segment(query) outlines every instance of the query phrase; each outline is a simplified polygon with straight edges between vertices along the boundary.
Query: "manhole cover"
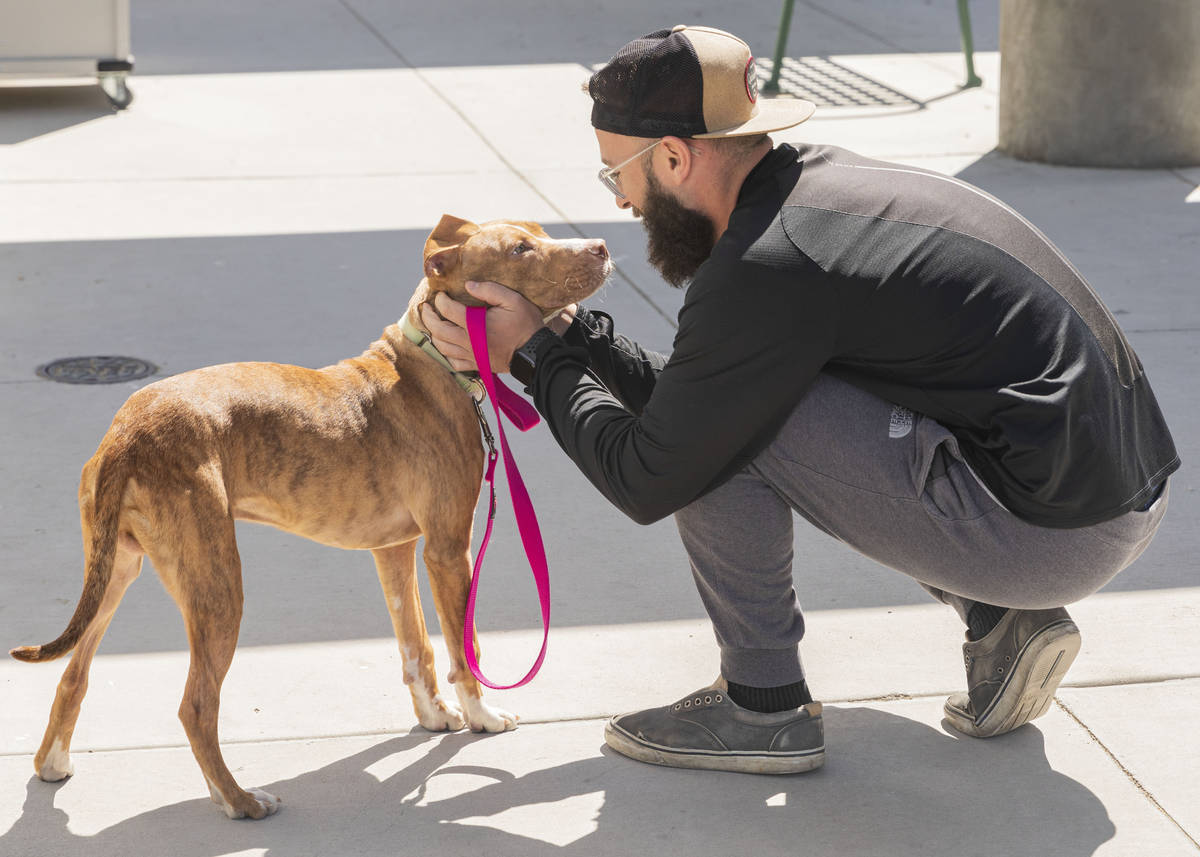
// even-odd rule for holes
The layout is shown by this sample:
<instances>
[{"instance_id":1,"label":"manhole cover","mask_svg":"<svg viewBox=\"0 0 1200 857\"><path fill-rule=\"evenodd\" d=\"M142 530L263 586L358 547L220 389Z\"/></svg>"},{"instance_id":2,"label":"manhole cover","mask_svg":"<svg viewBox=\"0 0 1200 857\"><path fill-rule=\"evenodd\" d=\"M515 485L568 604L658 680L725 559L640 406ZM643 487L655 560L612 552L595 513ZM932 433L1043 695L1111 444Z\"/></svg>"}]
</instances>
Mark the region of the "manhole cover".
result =
<instances>
[{"instance_id":1,"label":"manhole cover","mask_svg":"<svg viewBox=\"0 0 1200 857\"><path fill-rule=\"evenodd\" d=\"M150 362L137 358L118 356L86 356L59 359L38 367L36 371L39 376L61 383L76 384L104 384L119 383L144 378L157 372L157 367Z\"/></svg>"}]
</instances>

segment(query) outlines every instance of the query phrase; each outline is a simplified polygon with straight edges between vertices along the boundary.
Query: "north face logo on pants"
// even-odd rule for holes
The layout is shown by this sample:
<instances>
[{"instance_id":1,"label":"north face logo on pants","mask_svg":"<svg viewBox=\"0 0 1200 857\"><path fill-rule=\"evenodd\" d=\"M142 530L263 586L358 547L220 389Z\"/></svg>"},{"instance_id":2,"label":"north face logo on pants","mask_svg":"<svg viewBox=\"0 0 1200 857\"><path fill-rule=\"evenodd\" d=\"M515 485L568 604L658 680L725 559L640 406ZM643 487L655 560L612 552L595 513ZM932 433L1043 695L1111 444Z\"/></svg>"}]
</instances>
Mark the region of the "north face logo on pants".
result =
<instances>
[{"instance_id":1,"label":"north face logo on pants","mask_svg":"<svg viewBox=\"0 0 1200 857\"><path fill-rule=\"evenodd\" d=\"M898 405L894 405L891 412L889 422L889 437L893 439L898 439L906 436L912 431L914 416L913 411L904 407Z\"/></svg>"}]
</instances>

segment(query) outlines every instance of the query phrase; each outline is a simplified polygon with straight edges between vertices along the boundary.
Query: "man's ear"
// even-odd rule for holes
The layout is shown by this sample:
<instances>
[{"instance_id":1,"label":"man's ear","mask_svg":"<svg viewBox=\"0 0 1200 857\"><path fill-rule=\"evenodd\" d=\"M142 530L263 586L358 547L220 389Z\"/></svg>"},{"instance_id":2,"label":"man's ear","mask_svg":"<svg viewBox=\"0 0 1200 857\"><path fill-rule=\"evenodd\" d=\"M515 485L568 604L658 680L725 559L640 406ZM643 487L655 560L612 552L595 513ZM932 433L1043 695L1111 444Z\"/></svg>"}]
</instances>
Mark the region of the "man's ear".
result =
<instances>
[{"instance_id":1,"label":"man's ear","mask_svg":"<svg viewBox=\"0 0 1200 857\"><path fill-rule=\"evenodd\" d=\"M671 136L663 137L659 145L667 154L667 170L668 182L678 185L687 178L691 171L693 164L694 152L689 148L688 141L682 138Z\"/></svg>"},{"instance_id":2,"label":"man's ear","mask_svg":"<svg viewBox=\"0 0 1200 857\"><path fill-rule=\"evenodd\" d=\"M479 225L445 213L426 241L423 254L426 276L442 276L457 264L459 259L458 250L467 239L479 231ZM447 253L453 249L452 255Z\"/></svg>"}]
</instances>

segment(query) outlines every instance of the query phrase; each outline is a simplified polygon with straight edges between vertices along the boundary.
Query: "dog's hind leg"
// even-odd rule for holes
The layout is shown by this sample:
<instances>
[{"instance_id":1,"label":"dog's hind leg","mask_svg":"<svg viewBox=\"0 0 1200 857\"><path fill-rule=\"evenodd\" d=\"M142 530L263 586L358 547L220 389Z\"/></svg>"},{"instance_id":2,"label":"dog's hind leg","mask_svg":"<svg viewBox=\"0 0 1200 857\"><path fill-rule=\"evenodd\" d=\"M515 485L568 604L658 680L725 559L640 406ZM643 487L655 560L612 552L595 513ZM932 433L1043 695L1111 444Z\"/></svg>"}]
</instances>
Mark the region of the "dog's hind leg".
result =
<instances>
[{"instance_id":1,"label":"dog's hind leg","mask_svg":"<svg viewBox=\"0 0 1200 857\"><path fill-rule=\"evenodd\" d=\"M182 612L190 645L190 665L179 713L195 757L207 781L212 799L231 818L262 818L277 811L281 801L261 789L243 790L236 782L224 761L219 744L218 725L221 687L235 652L243 606L240 558L237 551L233 518L224 509L209 511L207 502L189 497L186 514L176 517L185 548L180 556L161 556L150 549L151 559Z\"/></svg>"},{"instance_id":2,"label":"dog's hind leg","mask_svg":"<svg viewBox=\"0 0 1200 857\"><path fill-rule=\"evenodd\" d=\"M69 753L73 733L87 689L90 666L102 639L127 588L140 573L142 558L140 549L121 541L113 557L112 573L95 617L86 627L75 646L71 659L58 685L47 728L41 745L35 757L35 768L39 777L47 782L56 782L69 776L74 772Z\"/></svg>"},{"instance_id":3,"label":"dog's hind leg","mask_svg":"<svg viewBox=\"0 0 1200 857\"><path fill-rule=\"evenodd\" d=\"M415 540L372 551L378 574L402 657L404 682L409 686L415 712L421 726L432 731L455 731L463 728L466 722L456 703L444 701L438 690L432 645L429 640L420 601L415 565Z\"/></svg>"},{"instance_id":4,"label":"dog's hind leg","mask_svg":"<svg viewBox=\"0 0 1200 857\"><path fill-rule=\"evenodd\" d=\"M423 553L440 622L452 663L449 679L453 684L470 728L477 732L501 732L515 729L519 718L515 715L487 704L482 699L482 689L467 665L463 641L465 610L471 577L470 542L469 524L464 534L449 535L433 530L426 533L426 545ZM479 646L476 640L475 653L478 660Z\"/></svg>"}]
</instances>

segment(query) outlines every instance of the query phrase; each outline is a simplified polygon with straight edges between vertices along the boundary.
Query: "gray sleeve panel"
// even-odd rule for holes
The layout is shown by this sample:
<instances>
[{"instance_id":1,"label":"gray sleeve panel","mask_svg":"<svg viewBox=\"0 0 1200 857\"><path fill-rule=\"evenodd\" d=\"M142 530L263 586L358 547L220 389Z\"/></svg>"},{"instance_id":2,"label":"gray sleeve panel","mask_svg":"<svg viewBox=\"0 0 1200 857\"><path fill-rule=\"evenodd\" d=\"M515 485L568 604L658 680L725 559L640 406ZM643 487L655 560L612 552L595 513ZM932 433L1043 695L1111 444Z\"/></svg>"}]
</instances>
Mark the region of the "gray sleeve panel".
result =
<instances>
[{"instance_id":1,"label":"gray sleeve panel","mask_svg":"<svg viewBox=\"0 0 1200 857\"><path fill-rule=\"evenodd\" d=\"M807 159L804 182L798 183L787 204L879 219L890 222L930 227L971 238L1001 250L1029 269L1029 273L1057 292L1087 326L1118 373L1122 383L1128 385L1143 372L1141 364L1111 314L1078 271L1042 232L1009 206L984 191L958 179L925 170L868 159L839 148L826 146L813 149Z\"/></svg>"}]
</instances>

